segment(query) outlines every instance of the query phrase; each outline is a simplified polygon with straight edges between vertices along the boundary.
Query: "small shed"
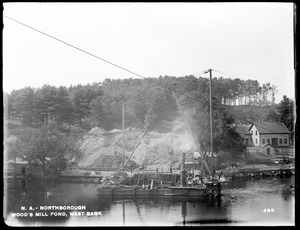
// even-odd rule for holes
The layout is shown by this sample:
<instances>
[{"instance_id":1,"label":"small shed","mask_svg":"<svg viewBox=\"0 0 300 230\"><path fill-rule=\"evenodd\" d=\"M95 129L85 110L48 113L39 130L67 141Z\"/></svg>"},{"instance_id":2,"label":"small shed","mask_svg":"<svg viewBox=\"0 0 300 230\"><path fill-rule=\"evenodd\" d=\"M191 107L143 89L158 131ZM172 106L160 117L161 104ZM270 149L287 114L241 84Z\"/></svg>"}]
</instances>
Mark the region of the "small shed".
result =
<instances>
[{"instance_id":1,"label":"small shed","mask_svg":"<svg viewBox=\"0 0 300 230\"><path fill-rule=\"evenodd\" d=\"M20 158L17 158L16 161L12 159L12 160L7 161L5 167L5 172L10 175L11 174L12 176L15 172L16 175L25 175L27 170L26 170L28 166L28 161L24 160Z\"/></svg>"},{"instance_id":2,"label":"small shed","mask_svg":"<svg viewBox=\"0 0 300 230\"><path fill-rule=\"evenodd\" d=\"M275 150L274 149L274 148L271 144L267 143L263 145L262 146L261 148L263 149L263 153L267 155L274 155Z\"/></svg>"}]
</instances>

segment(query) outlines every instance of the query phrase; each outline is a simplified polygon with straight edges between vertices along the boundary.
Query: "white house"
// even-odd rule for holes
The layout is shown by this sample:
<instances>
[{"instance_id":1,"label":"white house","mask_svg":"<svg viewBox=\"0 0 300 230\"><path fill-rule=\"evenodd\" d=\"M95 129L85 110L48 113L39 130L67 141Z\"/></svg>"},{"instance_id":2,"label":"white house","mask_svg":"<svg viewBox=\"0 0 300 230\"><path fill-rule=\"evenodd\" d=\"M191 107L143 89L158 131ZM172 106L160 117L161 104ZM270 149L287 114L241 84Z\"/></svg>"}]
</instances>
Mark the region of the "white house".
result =
<instances>
[{"instance_id":1,"label":"white house","mask_svg":"<svg viewBox=\"0 0 300 230\"><path fill-rule=\"evenodd\" d=\"M259 122L261 123L255 123L250 126L249 130L251 134L253 146L260 147L268 143L272 145L274 147L289 147L290 145L289 138L290 140L290 132L287 128L283 123L282 123L281 123Z\"/></svg>"}]
</instances>

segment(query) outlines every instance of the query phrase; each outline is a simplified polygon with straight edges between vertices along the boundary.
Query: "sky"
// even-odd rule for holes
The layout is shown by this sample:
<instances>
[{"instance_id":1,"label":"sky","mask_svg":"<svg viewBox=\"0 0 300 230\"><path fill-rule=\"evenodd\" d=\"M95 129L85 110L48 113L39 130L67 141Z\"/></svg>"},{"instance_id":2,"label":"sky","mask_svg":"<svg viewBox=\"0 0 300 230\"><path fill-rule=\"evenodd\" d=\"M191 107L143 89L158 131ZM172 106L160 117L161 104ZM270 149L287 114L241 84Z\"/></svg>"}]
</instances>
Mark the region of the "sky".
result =
<instances>
[{"instance_id":1,"label":"sky","mask_svg":"<svg viewBox=\"0 0 300 230\"><path fill-rule=\"evenodd\" d=\"M144 77L157 77L166 75L179 77L192 74L198 77L209 77L208 74L201 75L206 69L213 69L213 77L225 77L258 80L261 84L269 82L277 87L276 103L281 101L283 94L295 99L294 40L294 3L4 3L3 32L3 91L9 93L13 90L23 88L28 86L36 88L41 87L45 84L56 86L66 86L104 81L107 78L113 79L134 78L138 77L31 29L5 17L9 17L108 61L123 67Z\"/></svg>"}]
</instances>

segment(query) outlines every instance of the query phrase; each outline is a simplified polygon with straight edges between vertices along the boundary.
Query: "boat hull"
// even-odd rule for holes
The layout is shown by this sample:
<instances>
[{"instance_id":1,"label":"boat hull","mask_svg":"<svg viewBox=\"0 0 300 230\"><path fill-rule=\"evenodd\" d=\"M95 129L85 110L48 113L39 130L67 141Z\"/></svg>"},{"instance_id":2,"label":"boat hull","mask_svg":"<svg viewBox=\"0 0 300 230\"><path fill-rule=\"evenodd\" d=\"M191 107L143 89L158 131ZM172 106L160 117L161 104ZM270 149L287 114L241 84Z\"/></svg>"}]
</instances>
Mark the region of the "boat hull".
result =
<instances>
[{"instance_id":1,"label":"boat hull","mask_svg":"<svg viewBox=\"0 0 300 230\"><path fill-rule=\"evenodd\" d=\"M206 191L205 187L171 187L163 188L145 189L141 187L124 187L118 186L112 187L104 186L100 186L97 190L97 195L100 196L126 197L143 197L160 196L164 197L165 196L178 196L195 197L204 196L206 192Z\"/></svg>"}]
</instances>

